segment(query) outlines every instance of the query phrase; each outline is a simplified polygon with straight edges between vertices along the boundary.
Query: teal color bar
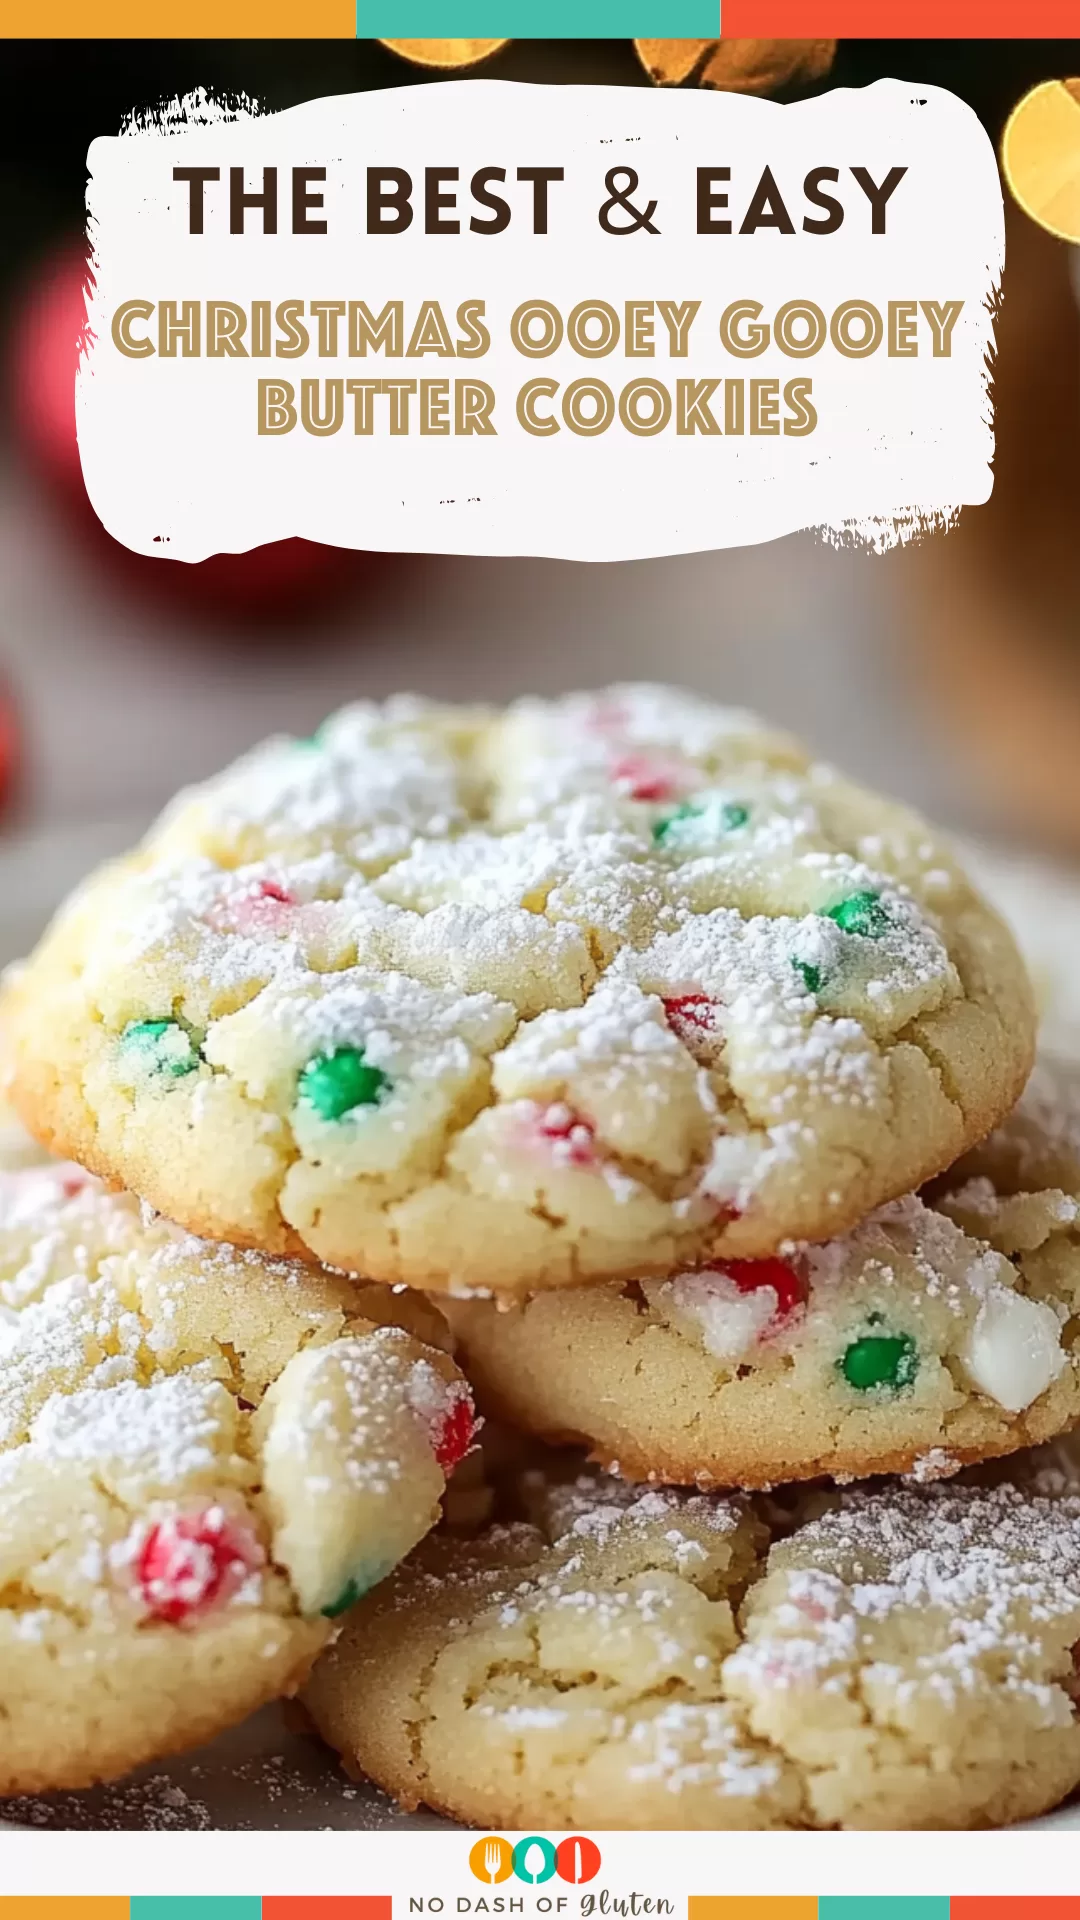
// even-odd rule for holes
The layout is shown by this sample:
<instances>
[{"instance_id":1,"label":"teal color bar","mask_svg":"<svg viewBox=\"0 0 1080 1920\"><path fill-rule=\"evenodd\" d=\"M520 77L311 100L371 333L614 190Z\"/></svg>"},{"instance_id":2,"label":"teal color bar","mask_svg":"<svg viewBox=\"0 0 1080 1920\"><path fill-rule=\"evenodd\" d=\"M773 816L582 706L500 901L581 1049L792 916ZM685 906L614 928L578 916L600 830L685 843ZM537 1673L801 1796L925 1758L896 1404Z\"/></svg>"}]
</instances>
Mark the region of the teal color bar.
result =
<instances>
[{"instance_id":1,"label":"teal color bar","mask_svg":"<svg viewBox=\"0 0 1080 1920\"><path fill-rule=\"evenodd\" d=\"M720 0L677 0L673 7L660 0L373 0L356 0L356 32L358 38L718 38L720 30Z\"/></svg>"},{"instance_id":2,"label":"teal color bar","mask_svg":"<svg viewBox=\"0 0 1080 1920\"><path fill-rule=\"evenodd\" d=\"M261 1896L228 1897L224 1896L132 1896L130 1903L130 1920L261 1920L262 1908Z\"/></svg>"},{"instance_id":3,"label":"teal color bar","mask_svg":"<svg viewBox=\"0 0 1080 1920\"><path fill-rule=\"evenodd\" d=\"M818 1920L950 1920L950 1901L948 1896L930 1896L926 1897L859 1895L853 1896L820 1896L818 1902Z\"/></svg>"}]
</instances>

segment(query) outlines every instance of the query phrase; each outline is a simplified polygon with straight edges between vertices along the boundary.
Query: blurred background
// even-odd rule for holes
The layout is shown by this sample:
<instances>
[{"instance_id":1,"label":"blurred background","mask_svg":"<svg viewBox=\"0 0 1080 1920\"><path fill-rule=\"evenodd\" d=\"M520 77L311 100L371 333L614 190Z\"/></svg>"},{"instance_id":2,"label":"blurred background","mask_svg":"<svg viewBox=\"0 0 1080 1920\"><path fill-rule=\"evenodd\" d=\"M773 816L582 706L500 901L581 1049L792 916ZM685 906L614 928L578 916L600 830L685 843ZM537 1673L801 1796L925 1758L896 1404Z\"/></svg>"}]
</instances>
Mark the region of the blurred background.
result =
<instances>
[{"instance_id":1,"label":"blurred background","mask_svg":"<svg viewBox=\"0 0 1080 1920\"><path fill-rule=\"evenodd\" d=\"M664 676L761 709L799 729L824 753L963 830L1080 860L1080 604L1074 560L1080 538L1080 280L1070 275L1078 253L1010 206L996 379L998 453L992 502L964 512L955 531L882 558L836 550L806 535L747 550L620 565L343 554L298 542L193 567L127 555L97 525L83 495L73 431L74 332L79 320L85 151L95 134L115 132L127 113L197 87L241 90L277 109L320 94L407 84L455 84L404 62L378 42L6 43L1 78L7 156L0 173L3 420L0 469L0 878L27 930L96 853L124 842L171 792L278 726L306 733L336 702L404 687L463 697L597 683L613 676ZM996 145L1009 110L1036 81L1080 73L1080 42L874 42L844 42L812 91L891 75L948 86L972 104ZM631 41L510 42L479 70L490 77L649 86Z\"/></svg>"}]
</instances>

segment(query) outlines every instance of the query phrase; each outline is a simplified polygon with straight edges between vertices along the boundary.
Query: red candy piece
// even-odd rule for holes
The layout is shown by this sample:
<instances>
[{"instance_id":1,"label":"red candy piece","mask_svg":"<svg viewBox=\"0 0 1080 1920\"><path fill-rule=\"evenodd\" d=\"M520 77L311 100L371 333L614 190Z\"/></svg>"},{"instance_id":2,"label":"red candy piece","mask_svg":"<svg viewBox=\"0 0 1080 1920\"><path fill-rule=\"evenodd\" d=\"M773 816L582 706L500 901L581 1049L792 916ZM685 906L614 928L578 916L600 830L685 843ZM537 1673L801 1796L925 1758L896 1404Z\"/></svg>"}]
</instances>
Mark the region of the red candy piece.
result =
<instances>
[{"instance_id":1,"label":"red candy piece","mask_svg":"<svg viewBox=\"0 0 1080 1920\"><path fill-rule=\"evenodd\" d=\"M155 1525L145 1539L136 1564L136 1584L141 1597L154 1617L178 1625L236 1591L248 1574L263 1563L262 1551L253 1537L230 1522L220 1508L212 1507L199 1514L175 1515Z\"/></svg>"},{"instance_id":2,"label":"red candy piece","mask_svg":"<svg viewBox=\"0 0 1080 1920\"><path fill-rule=\"evenodd\" d=\"M680 789L672 769L641 755L631 754L615 762L611 769L612 780L626 791L629 797L637 801L652 802L669 800L677 797Z\"/></svg>"},{"instance_id":3,"label":"red candy piece","mask_svg":"<svg viewBox=\"0 0 1080 1920\"><path fill-rule=\"evenodd\" d=\"M266 879L238 899L218 901L205 917L215 930L255 936L285 932L291 928L293 910L298 904L293 896L277 882Z\"/></svg>"},{"instance_id":4,"label":"red candy piece","mask_svg":"<svg viewBox=\"0 0 1080 1920\"><path fill-rule=\"evenodd\" d=\"M601 733L612 733L624 727L630 716L628 709L624 703L608 697L602 697L595 701L586 718L586 725L590 730Z\"/></svg>"},{"instance_id":5,"label":"red candy piece","mask_svg":"<svg viewBox=\"0 0 1080 1920\"><path fill-rule=\"evenodd\" d=\"M773 1290L777 1298L775 1323L779 1323L803 1307L808 1297L809 1288L802 1276L785 1263L773 1257L759 1260L728 1260L715 1263L712 1270L722 1273L734 1281L740 1292L749 1293L767 1287Z\"/></svg>"},{"instance_id":6,"label":"red candy piece","mask_svg":"<svg viewBox=\"0 0 1080 1920\"><path fill-rule=\"evenodd\" d=\"M463 1391L457 1396L444 1420L438 1424L433 1441L436 1460L445 1474L449 1475L470 1448L476 1428L474 1408L469 1395Z\"/></svg>"},{"instance_id":7,"label":"red candy piece","mask_svg":"<svg viewBox=\"0 0 1080 1920\"><path fill-rule=\"evenodd\" d=\"M664 998L662 1002L668 1024L679 1039L688 1045L697 1034L715 1032L716 1025L717 1003L704 994L690 993L670 998Z\"/></svg>"},{"instance_id":8,"label":"red candy piece","mask_svg":"<svg viewBox=\"0 0 1080 1920\"><path fill-rule=\"evenodd\" d=\"M554 1103L539 1115L538 1130L542 1138L556 1144L558 1149L557 1157L561 1163L579 1167L592 1166L595 1161L595 1138L592 1128L565 1103Z\"/></svg>"}]
</instances>

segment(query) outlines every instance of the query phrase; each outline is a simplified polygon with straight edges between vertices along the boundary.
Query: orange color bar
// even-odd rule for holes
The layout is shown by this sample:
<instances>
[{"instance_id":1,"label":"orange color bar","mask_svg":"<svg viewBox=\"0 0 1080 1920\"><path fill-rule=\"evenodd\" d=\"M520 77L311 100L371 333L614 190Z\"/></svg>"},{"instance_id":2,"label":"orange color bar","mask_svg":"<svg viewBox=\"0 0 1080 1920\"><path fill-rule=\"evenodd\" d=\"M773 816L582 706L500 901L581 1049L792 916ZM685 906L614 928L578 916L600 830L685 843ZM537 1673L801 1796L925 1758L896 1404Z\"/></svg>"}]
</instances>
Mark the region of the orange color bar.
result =
<instances>
[{"instance_id":1,"label":"orange color bar","mask_svg":"<svg viewBox=\"0 0 1080 1920\"><path fill-rule=\"evenodd\" d=\"M817 1920L817 1898L802 1896L768 1896L737 1895L733 1896L688 1896L688 1920Z\"/></svg>"},{"instance_id":2,"label":"orange color bar","mask_svg":"<svg viewBox=\"0 0 1080 1920\"><path fill-rule=\"evenodd\" d=\"M0 1920L129 1920L129 1901L128 1897L68 1896L49 1896L17 1895L0 1897Z\"/></svg>"},{"instance_id":3,"label":"orange color bar","mask_svg":"<svg viewBox=\"0 0 1080 1920\"><path fill-rule=\"evenodd\" d=\"M245 0L184 0L176 13L145 0L0 0L0 38L253 39L356 39L355 0Z\"/></svg>"}]
</instances>

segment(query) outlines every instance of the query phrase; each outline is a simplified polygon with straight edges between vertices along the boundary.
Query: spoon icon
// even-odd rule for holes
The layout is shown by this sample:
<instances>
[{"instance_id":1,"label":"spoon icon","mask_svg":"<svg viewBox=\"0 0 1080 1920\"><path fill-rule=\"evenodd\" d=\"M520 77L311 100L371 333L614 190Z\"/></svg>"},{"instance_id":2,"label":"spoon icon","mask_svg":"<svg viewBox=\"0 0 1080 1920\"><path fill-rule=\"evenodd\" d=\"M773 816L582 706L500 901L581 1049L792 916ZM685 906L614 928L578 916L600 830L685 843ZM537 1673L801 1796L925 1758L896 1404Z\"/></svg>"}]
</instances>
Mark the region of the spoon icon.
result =
<instances>
[{"instance_id":1,"label":"spoon icon","mask_svg":"<svg viewBox=\"0 0 1080 1920\"><path fill-rule=\"evenodd\" d=\"M537 1883L545 1873L547 1860L543 1846L538 1842L530 1842L524 1851L518 1869L522 1878L533 1884ZM534 1871L531 1863L535 1850L540 1857Z\"/></svg>"}]
</instances>

